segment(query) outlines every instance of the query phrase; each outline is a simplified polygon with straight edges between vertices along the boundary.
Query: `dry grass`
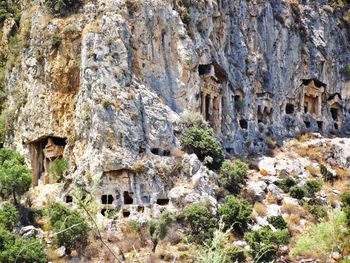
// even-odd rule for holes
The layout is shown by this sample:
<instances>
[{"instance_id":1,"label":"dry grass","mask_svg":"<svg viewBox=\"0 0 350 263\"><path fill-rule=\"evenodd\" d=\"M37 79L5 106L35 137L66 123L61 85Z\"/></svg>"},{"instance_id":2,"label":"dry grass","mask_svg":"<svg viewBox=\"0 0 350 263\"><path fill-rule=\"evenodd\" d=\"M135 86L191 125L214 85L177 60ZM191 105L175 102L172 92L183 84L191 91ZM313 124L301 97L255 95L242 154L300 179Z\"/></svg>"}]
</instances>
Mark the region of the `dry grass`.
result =
<instances>
[{"instance_id":1,"label":"dry grass","mask_svg":"<svg viewBox=\"0 0 350 263\"><path fill-rule=\"evenodd\" d=\"M305 210L300 206L295 204L289 203L284 203L282 206L282 211L283 213L287 213L289 215L299 215L297 216L301 217L305 216Z\"/></svg>"},{"instance_id":2,"label":"dry grass","mask_svg":"<svg viewBox=\"0 0 350 263\"><path fill-rule=\"evenodd\" d=\"M278 200L269 192L266 197L267 202L270 204L276 204Z\"/></svg>"},{"instance_id":3,"label":"dry grass","mask_svg":"<svg viewBox=\"0 0 350 263\"><path fill-rule=\"evenodd\" d=\"M320 172L319 168L316 167L312 165L309 165L305 167L305 170L308 171L311 176L316 177L320 174Z\"/></svg>"},{"instance_id":4,"label":"dry grass","mask_svg":"<svg viewBox=\"0 0 350 263\"><path fill-rule=\"evenodd\" d=\"M254 211L261 217L265 217L267 214L267 207L263 204L259 202L256 202L254 205Z\"/></svg>"},{"instance_id":5,"label":"dry grass","mask_svg":"<svg viewBox=\"0 0 350 263\"><path fill-rule=\"evenodd\" d=\"M300 221L301 218L299 214L289 214L285 219L288 224L293 224L297 225L301 222Z\"/></svg>"},{"instance_id":6,"label":"dry grass","mask_svg":"<svg viewBox=\"0 0 350 263\"><path fill-rule=\"evenodd\" d=\"M342 167L338 167L337 169L336 167L336 174L340 179L341 180L348 180L350 176L350 173L348 169Z\"/></svg>"}]
</instances>

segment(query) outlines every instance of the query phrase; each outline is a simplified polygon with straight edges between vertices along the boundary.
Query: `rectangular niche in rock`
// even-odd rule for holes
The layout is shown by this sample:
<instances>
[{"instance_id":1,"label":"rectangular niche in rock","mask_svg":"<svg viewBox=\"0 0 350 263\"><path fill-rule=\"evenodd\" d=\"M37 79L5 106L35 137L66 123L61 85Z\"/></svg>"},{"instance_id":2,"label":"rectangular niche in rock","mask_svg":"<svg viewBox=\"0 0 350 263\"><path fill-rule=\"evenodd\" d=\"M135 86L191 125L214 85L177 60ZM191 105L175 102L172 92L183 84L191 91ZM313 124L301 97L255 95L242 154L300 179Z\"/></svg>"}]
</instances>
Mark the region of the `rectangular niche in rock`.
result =
<instances>
[{"instance_id":1,"label":"rectangular niche in rock","mask_svg":"<svg viewBox=\"0 0 350 263\"><path fill-rule=\"evenodd\" d=\"M336 108L330 108L331 115L333 120L336 121L338 120L338 109Z\"/></svg>"},{"instance_id":2,"label":"rectangular niche in rock","mask_svg":"<svg viewBox=\"0 0 350 263\"><path fill-rule=\"evenodd\" d=\"M311 127L311 123L308 121L304 121L304 125L305 123L306 128L310 128Z\"/></svg>"},{"instance_id":3,"label":"rectangular niche in rock","mask_svg":"<svg viewBox=\"0 0 350 263\"><path fill-rule=\"evenodd\" d=\"M101 200L102 204L112 204L114 200L113 196L111 195L102 195Z\"/></svg>"},{"instance_id":4,"label":"rectangular niche in rock","mask_svg":"<svg viewBox=\"0 0 350 263\"><path fill-rule=\"evenodd\" d=\"M203 65L199 65L198 68L198 72L200 76L205 75L207 75L211 73L212 71L212 65L210 64L201 64Z\"/></svg>"},{"instance_id":5,"label":"rectangular niche in rock","mask_svg":"<svg viewBox=\"0 0 350 263\"><path fill-rule=\"evenodd\" d=\"M123 195L124 199L124 204L126 205L133 204L133 199L132 197L133 193L131 192L129 193L128 191L124 191Z\"/></svg>"},{"instance_id":6,"label":"rectangular niche in rock","mask_svg":"<svg viewBox=\"0 0 350 263\"><path fill-rule=\"evenodd\" d=\"M73 203L73 197L69 195L66 195L65 198L65 202L68 203Z\"/></svg>"},{"instance_id":7,"label":"rectangular niche in rock","mask_svg":"<svg viewBox=\"0 0 350 263\"><path fill-rule=\"evenodd\" d=\"M131 212L127 210L123 210L122 213L124 218L125 218L129 217L131 213L129 213Z\"/></svg>"},{"instance_id":8,"label":"rectangular niche in rock","mask_svg":"<svg viewBox=\"0 0 350 263\"><path fill-rule=\"evenodd\" d=\"M247 129L248 128L248 124L246 120L245 119L241 119L239 122L241 128L243 129Z\"/></svg>"},{"instance_id":9,"label":"rectangular niche in rock","mask_svg":"<svg viewBox=\"0 0 350 263\"><path fill-rule=\"evenodd\" d=\"M285 108L286 114L293 114L294 112L294 105L289 103L286 104L286 110Z\"/></svg>"},{"instance_id":10,"label":"rectangular niche in rock","mask_svg":"<svg viewBox=\"0 0 350 263\"><path fill-rule=\"evenodd\" d=\"M322 109L322 99L326 89L326 84L318 80L319 79L302 79L302 91L300 105L304 110L304 113L312 115L316 117L321 115Z\"/></svg>"},{"instance_id":11,"label":"rectangular niche in rock","mask_svg":"<svg viewBox=\"0 0 350 263\"><path fill-rule=\"evenodd\" d=\"M31 162L33 178L33 185L37 187L39 180L43 180L44 183L52 183L56 181L50 173L50 166L52 162L59 158L62 158L66 144L66 138L55 137L53 136L49 136L47 137L43 137L37 140L33 141L29 143L29 150L31 158Z\"/></svg>"},{"instance_id":12,"label":"rectangular niche in rock","mask_svg":"<svg viewBox=\"0 0 350 263\"><path fill-rule=\"evenodd\" d=\"M320 131L324 130L323 129L323 121L317 121L318 129Z\"/></svg>"},{"instance_id":13,"label":"rectangular niche in rock","mask_svg":"<svg viewBox=\"0 0 350 263\"><path fill-rule=\"evenodd\" d=\"M169 199L165 198L159 198L161 199L157 199L157 204L163 206L170 204L169 203Z\"/></svg>"}]
</instances>

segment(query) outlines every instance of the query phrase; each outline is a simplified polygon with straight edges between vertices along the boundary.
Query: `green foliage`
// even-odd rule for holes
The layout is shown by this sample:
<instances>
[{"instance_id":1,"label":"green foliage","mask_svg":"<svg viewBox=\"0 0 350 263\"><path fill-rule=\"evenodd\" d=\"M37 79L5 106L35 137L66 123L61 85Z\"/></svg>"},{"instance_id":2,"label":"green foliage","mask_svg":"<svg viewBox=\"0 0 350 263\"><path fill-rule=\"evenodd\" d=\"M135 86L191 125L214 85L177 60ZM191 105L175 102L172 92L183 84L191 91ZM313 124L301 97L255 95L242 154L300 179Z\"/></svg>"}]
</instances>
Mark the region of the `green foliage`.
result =
<instances>
[{"instance_id":1,"label":"green foliage","mask_svg":"<svg viewBox=\"0 0 350 263\"><path fill-rule=\"evenodd\" d=\"M82 0L45 0L45 4L48 8L51 13L55 15L64 16L65 16L75 11L81 6L82 6L83 2Z\"/></svg>"},{"instance_id":2,"label":"green foliage","mask_svg":"<svg viewBox=\"0 0 350 263\"><path fill-rule=\"evenodd\" d=\"M0 0L0 23L4 22L5 19L9 17L13 17L17 23L19 22L20 12L16 5L15 5L13 1L9 0Z\"/></svg>"},{"instance_id":3,"label":"green foliage","mask_svg":"<svg viewBox=\"0 0 350 263\"><path fill-rule=\"evenodd\" d=\"M199 256L198 261L200 263L225 263L240 262L244 262L245 258L245 252L243 249L233 246L229 246L228 237L229 239L230 229L225 232L223 230L223 225L221 224L218 229L215 230L213 234L213 238L205 243L204 247Z\"/></svg>"},{"instance_id":4,"label":"green foliage","mask_svg":"<svg viewBox=\"0 0 350 263\"><path fill-rule=\"evenodd\" d=\"M327 212L326 208L321 205L313 204L314 205L309 205L307 206L308 210L314 217L317 221L320 221L327 216Z\"/></svg>"},{"instance_id":5,"label":"green foliage","mask_svg":"<svg viewBox=\"0 0 350 263\"><path fill-rule=\"evenodd\" d=\"M214 134L212 129L208 127L201 127L203 128L195 127L190 127L182 137L181 142L182 146L186 151L195 153L202 162L207 158L212 158L212 162L209 165L210 168L216 169L220 168L221 165L224 159L223 151L220 143L215 139Z\"/></svg>"},{"instance_id":6,"label":"green foliage","mask_svg":"<svg viewBox=\"0 0 350 263\"><path fill-rule=\"evenodd\" d=\"M322 164L320 166L321 175L322 173L323 177L323 178L325 182L331 182L331 183L335 181L337 179L335 175L330 171Z\"/></svg>"},{"instance_id":7,"label":"green foliage","mask_svg":"<svg viewBox=\"0 0 350 263\"><path fill-rule=\"evenodd\" d=\"M0 193L4 198L8 198L12 194L15 203L17 202L16 195L22 195L30 188L32 181L31 173L25 164L23 156L16 152L6 148L2 148L0 151Z\"/></svg>"},{"instance_id":8,"label":"green foliage","mask_svg":"<svg viewBox=\"0 0 350 263\"><path fill-rule=\"evenodd\" d=\"M229 263L236 262L246 262L246 251L243 249L239 247L235 246L231 246L226 249L226 253L228 260Z\"/></svg>"},{"instance_id":9,"label":"green foliage","mask_svg":"<svg viewBox=\"0 0 350 263\"><path fill-rule=\"evenodd\" d=\"M192 240L198 242L202 242L212 237L213 232L216 227L216 220L214 216L210 212L207 206L200 204L193 204L185 208L184 215L184 219L187 225L190 227L192 236L191 237Z\"/></svg>"},{"instance_id":10,"label":"green foliage","mask_svg":"<svg viewBox=\"0 0 350 263\"><path fill-rule=\"evenodd\" d=\"M282 216L273 216L275 217L270 217L268 220L269 223L277 229L283 230L283 229L287 228L287 224L285 220L284 220Z\"/></svg>"},{"instance_id":11,"label":"green foliage","mask_svg":"<svg viewBox=\"0 0 350 263\"><path fill-rule=\"evenodd\" d=\"M4 249L13 243L14 243L15 237L12 233L7 230L6 230L0 226L0 252L6 250ZM2 262L1 260L0 258L0 262Z\"/></svg>"},{"instance_id":12,"label":"green foliage","mask_svg":"<svg viewBox=\"0 0 350 263\"><path fill-rule=\"evenodd\" d=\"M296 186L298 185L291 187L289 192L290 192L291 197L298 199L302 199L305 195L306 197L307 192L306 188L303 186Z\"/></svg>"},{"instance_id":13,"label":"green foliage","mask_svg":"<svg viewBox=\"0 0 350 263\"><path fill-rule=\"evenodd\" d=\"M62 205L58 203L54 203L50 205L47 211L49 217L50 223L53 227L56 234L54 241L57 246L65 246L68 251L81 248L85 246L87 242L89 227L85 221L82 215L78 210L74 210Z\"/></svg>"},{"instance_id":14,"label":"green foliage","mask_svg":"<svg viewBox=\"0 0 350 263\"><path fill-rule=\"evenodd\" d=\"M348 64L346 64L345 67L344 67L342 72L344 76L345 74L346 77L350 77L350 63Z\"/></svg>"},{"instance_id":15,"label":"green foliage","mask_svg":"<svg viewBox=\"0 0 350 263\"><path fill-rule=\"evenodd\" d=\"M306 192L307 190L307 195L310 197L314 197L316 193L320 191L323 185L323 182L320 180L308 180L305 184Z\"/></svg>"},{"instance_id":16,"label":"green foliage","mask_svg":"<svg viewBox=\"0 0 350 263\"><path fill-rule=\"evenodd\" d=\"M62 179L63 177L64 172L68 169L68 163L65 159L61 158L59 158L55 160L50 164L50 169L49 169L51 174L58 180Z\"/></svg>"},{"instance_id":17,"label":"green foliage","mask_svg":"<svg viewBox=\"0 0 350 263\"><path fill-rule=\"evenodd\" d=\"M246 233L244 237L247 242L252 249L251 253L253 258L254 258L253 262L270 262L274 261L276 255L279 249L279 246L288 244L290 238L289 233L287 229L272 231L269 227L265 227L255 232L250 232Z\"/></svg>"},{"instance_id":18,"label":"green foliage","mask_svg":"<svg viewBox=\"0 0 350 263\"><path fill-rule=\"evenodd\" d=\"M350 206L350 192L344 192L343 194L342 192L341 198L342 206L345 207Z\"/></svg>"},{"instance_id":19,"label":"green foliage","mask_svg":"<svg viewBox=\"0 0 350 263\"><path fill-rule=\"evenodd\" d=\"M296 185L296 181L291 177L287 177L285 178L278 183L279 188L280 188L286 193L288 193L291 187L295 186Z\"/></svg>"},{"instance_id":20,"label":"green foliage","mask_svg":"<svg viewBox=\"0 0 350 263\"><path fill-rule=\"evenodd\" d=\"M219 209L219 213L226 227L226 228L231 227L235 232L241 233L245 230L250 219L251 214L253 209L246 200L237 198L233 196L226 196L225 202Z\"/></svg>"},{"instance_id":21,"label":"green foliage","mask_svg":"<svg viewBox=\"0 0 350 263\"><path fill-rule=\"evenodd\" d=\"M151 221L149 225L149 227L151 238L153 245L153 251L155 251L157 245L160 240L164 239L167 234L168 230L171 226L171 225L175 220L175 219L174 215L169 212L165 211L167 212L162 213L160 217L156 220Z\"/></svg>"},{"instance_id":22,"label":"green foliage","mask_svg":"<svg viewBox=\"0 0 350 263\"><path fill-rule=\"evenodd\" d=\"M55 35L54 37L53 35L52 41L52 45L54 48L58 48L60 46L62 42L62 38L59 36Z\"/></svg>"},{"instance_id":23,"label":"green foliage","mask_svg":"<svg viewBox=\"0 0 350 263\"><path fill-rule=\"evenodd\" d=\"M325 262L332 251L341 251L345 248L349 246L348 234L348 230L346 226L346 218L345 213L340 211L334 212L328 212L328 219L321 222L317 224L313 224L308 228L296 239L296 243L294 247L291 251L291 255L295 256L300 255L300 256L307 255L308 257L313 256Z\"/></svg>"},{"instance_id":24,"label":"green foliage","mask_svg":"<svg viewBox=\"0 0 350 263\"><path fill-rule=\"evenodd\" d=\"M12 243L11 241L6 244L4 250L0 250L0 262L16 262L23 263L28 262L43 263L47 262L46 256L44 252L44 247L38 240L30 238L31 239L15 239Z\"/></svg>"},{"instance_id":25,"label":"green foliage","mask_svg":"<svg viewBox=\"0 0 350 263\"><path fill-rule=\"evenodd\" d=\"M225 160L222 165L219 172L219 179L220 185L224 187L233 193L237 193L240 189L240 185L245 183L247 177L247 173L248 167L245 163L239 160L232 161L228 160Z\"/></svg>"},{"instance_id":26,"label":"green foliage","mask_svg":"<svg viewBox=\"0 0 350 263\"><path fill-rule=\"evenodd\" d=\"M15 226L16 226L18 222L19 214L15 206L9 203L4 203L2 207L0 207L0 228L2 227L7 230L12 231Z\"/></svg>"},{"instance_id":27,"label":"green foliage","mask_svg":"<svg viewBox=\"0 0 350 263\"><path fill-rule=\"evenodd\" d=\"M350 226L350 192L346 192L341 195L341 197L342 207L344 212L346 216L348 226Z\"/></svg>"}]
</instances>

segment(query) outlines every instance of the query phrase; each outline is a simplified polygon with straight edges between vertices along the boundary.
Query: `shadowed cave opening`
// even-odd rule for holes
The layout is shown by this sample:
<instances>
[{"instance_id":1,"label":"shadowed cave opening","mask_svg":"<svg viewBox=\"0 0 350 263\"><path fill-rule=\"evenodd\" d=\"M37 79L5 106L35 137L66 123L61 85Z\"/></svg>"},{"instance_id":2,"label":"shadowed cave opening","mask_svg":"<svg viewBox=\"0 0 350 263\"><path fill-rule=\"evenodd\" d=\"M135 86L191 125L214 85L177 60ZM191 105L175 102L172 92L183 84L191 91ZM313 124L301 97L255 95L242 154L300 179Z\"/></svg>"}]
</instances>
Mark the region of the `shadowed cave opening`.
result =
<instances>
[{"instance_id":1,"label":"shadowed cave opening","mask_svg":"<svg viewBox=\"0 0 350 263\"><path fill-rule=\"evenodd\" d=\"M159 205L164 206L169 204L169 199L165 198L160 198L162 199L157 199L157 202L155 202Z\"/></svg>"},{"instance_id":2,"label":"shadowed cave opening","mask_svg":"<svg viewBox=\"0 0 350 263\"><path fill-rule=\"evenodd\" d=\"M199 65L198 68L198 72L200 76L203 75L209 74L211 71L212 65L210 64L201 64L203 65Z\"/></svg>"},{"instance_id":3,"label":"shadowed cave opening","mask_svg":"<svg viewBox=\"0 0 350 263\"><path fill-rule=\"evenodd\" d=\"M243 129L247 129L248 128L248 124L246 120L245 119L241 119L239 122L241 128Z\"/></svg>"},{"instance_id":4,"label":"shadowed cave opening","mask_svg":"<svg viewBox=\"0 0 350 263\"><path fill-rule=\"evenodd\" d=\"M294 105L289 103L286 105L286 114L293 114L294 112Z\"/></svg>"},{"instance_id":5,"label":"shadowed cave opening","mask_svg":"<svg viewBox=\"0 0 350 263\"><path fill-rule=\"evenodd\" d=\"M111 195L102 195L101 200L102 204L112 204L114 200L113 196Z\"/></svg>"},{"instance_id":6,"label":"shadowed cave opening","mask_svg":"<svg viewBox=\"0 0 350 263\"><path fill-rule=\"evenodd\" d=\"M124 191L123 195L124 199L124 204L133 204L133 198L130 196L134 194L131 192L129 193L128 191Z\"/></svg>"}]
</instances>

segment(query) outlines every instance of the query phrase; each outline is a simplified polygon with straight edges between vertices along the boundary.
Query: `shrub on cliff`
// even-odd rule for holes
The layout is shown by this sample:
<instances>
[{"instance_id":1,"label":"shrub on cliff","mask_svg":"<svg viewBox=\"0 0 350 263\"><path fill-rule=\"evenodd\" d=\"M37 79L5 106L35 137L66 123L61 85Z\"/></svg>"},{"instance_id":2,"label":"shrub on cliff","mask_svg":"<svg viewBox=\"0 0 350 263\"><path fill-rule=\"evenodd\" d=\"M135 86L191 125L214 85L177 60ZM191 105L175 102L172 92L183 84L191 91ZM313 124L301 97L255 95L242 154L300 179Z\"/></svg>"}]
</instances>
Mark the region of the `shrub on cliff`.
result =
<instances>
[{"instance_id":1,"label":"shrub on cliff","mask_svg":"<svg viewBox=\"0 0 350 263\"><path fill-rule=\"evenodd\" d=\"M198 242L202 242L212 237L214 231L216 227L216 220L214 216L210 212L207 206L200 204L193 204L185 208L184 215L185 223L189 226L192 235L191 238L194 241Z\"/></svg>"},{"instance_id":2,"label":"shrub on cliff","mask_svg":"<svg viewBox=\"0 0 350 263\"><path fill-rule=\"evenodd\" d=\"M247 242L251 248L251 252L254 262L274 262L276 256L280 246L288 244L290 237L289 233L287 229L273 231L268 227L264 227L259 230L254 232L250 232L246 233L244 237Z\"/></svg>"},{"instance_id":3,"label":"shrub on cliff","mask_svg":"<svg viewBox=\"0 0 350 263\"><path fill-rule=\"evenodd\" d=\"M56 233L54 241L57 246L65 246L68 251L75 249L79 249L85 246L87 242L89 227L86 222L81 213L77 210L73 210L67 207L57 203L52 203L48 209L47 213L49 217L50 223Z\"/></svg>"},{"instance_id":4,"label":"shrub on cliff","mask_svg":"<svg viewBox=\"0 0 350 263\"><path fill-rule=\"evenodd\" d=\"M291 187L292 187L296 185L296 181L292 178L291 177L287 177L285 178L278 183L278 186L286 193L288 193Z\"/></svg>"},{"instance_id":5,"label":"shrub on cliff","mask_svg":"<svg viewBox=\"0 0 350 263\"><path fill-rule=\"evenodd\" d=\"M320 191L322 187L323 183L321 180L309 180L305 183L305 187L307 192L308 197L314 197L316 193Z\"/></svg>"},{"instance_id":6,"label":"shrub on cliff","mask_svg":"<svg viewBox=\"0 0 350 263\"><path fill-rule=\"evenodd\" d=\"M50 171L53 176L58 180L62 179L64 173L68 168L68 163L65 159L61 158L58 158L51 163L50 167Z\"/></svg>"},{"instance_id":7,"label":"shrub on cliff","mask_svg":"<svg viewBox=\"0 0 350 263\"><path fill-rule=\"evenodd\" d=\"M247 173L248 167L246 164L239 160L231 161L229 160L225 160L222 165L219 172L219 179L220 185L224 187L233 193L237 193L239 191L241 183L242 184L244 184L247 177Z\"/></svg>"},{"instance_id":8,"label":"shrub on cliff","mask_svg":"<svg viewBox=\"0 0 350 263\"><path fill-rule=\"evenodd\" d=\"M46 256L44 250L44 246L37 240L32 238L26 239L18 238L20 239L10 239L10 241L6 243L3 250L0 249L0 262L30 262L43 263L47 262ZM0 234L0 244L1 242L1 232ZM12 237L7 234L7 238Z\"/></svg>"},{"instance_id":9,"label":"shrub on cliff","mask_svg":"<svg viewBox=\"0 0 350 263\"><path fill-rule=\"evenodd\" d=\"M149 227L151 238L153 245L152 251L154 252L159 241L164 239L168 232L168 231L175 219L174 215L169 212L165 212L161 214L161 216L156 220L152 220L149 225Z\"/></svg>"},{"instance_id":10,"label":"shrub on cliff","mask_svg":"<svg viewBox=\"0 0 350 263\"><path fill-rule=\"evenodd\" d=\"M17 22L19 22L20 14L19 10L15 4L14 5L13 1L7 0L0 0L0 23L2 23L5 19L9 17L13 17L16 21Z\"/></svg>"},{"instance_id":11,"label":"shrub on cliff","mask_svg":"<svg viewBox=\"0 0 350 263\"><path fill-rule=\"evenodd\" d=\"M199 127L195 126L187 129L186 133L182 136L181 140L181 144L184 150L190 153L195 153L201 161L210 159L208 166L214 169L219 169L224 159L223 151L221 145L214 136L213 130L208 127Z\"/></svg>"},{"instance_id":12,"label":"shrub on cliff","mask_svg":"<svg viewBox=\"0 0 350 263\"><path fill-rule=\"evenodd\" d=\"M0 151L0 193L4 198L8 198L12 195L15 203L17 203L17 197L24 193L30 188L32 181L31 173L25 164L24 157L18 153L6 148L2 148Z\"/></svg>"},{"instance_id":13,"label":"shrub on cliff","mask_svg":"<svg viewBox=\"0 0 350 263\"><path fill-rule=\"evenodd\" d=\"M290 188L290 193L291 197L298 199L301 199L306 196L307 192L306 188L304 186L300 186L296 185L298 186L294 186Z\"/></svg>"},{"instance_id":14,"label":"shrub on cliff","mask_svg":"<svg viewBox=\"0 0 350 263\"><path fill-rule=\"evenodd\" d=\"M19 214L16 208L16 207L9 203L5 203L0 209L0 227L2 227L7 230L12 231L15 226L17 225L18 221Z\"/></svg>"},{"instance_id":15,"label":"shrub on cliff","mask_svg":"<svg viewBox=\"0 0 350 263\"><path fill-rule=\"evenodd\" d=\"M252 208L246 200L234 197L235 196L226 196L225 202L219 209L219 213L226 228L231 228L235 231L239 233L243 233L243 232L247 227L252 212Z\"/></svg>"},{"instance_id":16,"label":"shrub on cliff","mask_svg":"<svg viewBox=\"0 0 350 263\"><path fill-rule=\"evenodd\" d=\"M64 16L69 14L77 10L83 3L83 1L81 0L45 0L45 4L49 9L49 10L52 14L57 15Z\"/></svg>"}]
</instances>

